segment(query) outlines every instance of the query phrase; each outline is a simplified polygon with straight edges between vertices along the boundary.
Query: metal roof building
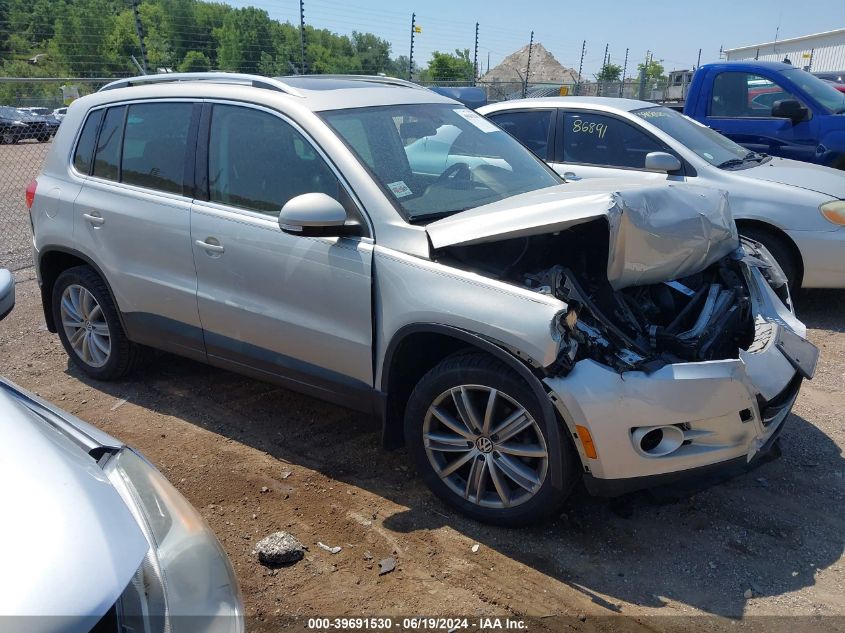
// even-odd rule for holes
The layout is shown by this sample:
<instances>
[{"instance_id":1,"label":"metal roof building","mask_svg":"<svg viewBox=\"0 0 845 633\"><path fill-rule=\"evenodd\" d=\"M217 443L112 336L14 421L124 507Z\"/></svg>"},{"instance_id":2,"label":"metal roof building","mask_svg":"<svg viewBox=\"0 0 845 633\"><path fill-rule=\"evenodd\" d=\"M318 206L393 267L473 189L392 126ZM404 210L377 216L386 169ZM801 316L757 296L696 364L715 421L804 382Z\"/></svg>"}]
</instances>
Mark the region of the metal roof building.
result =
<instances>
[{"instance_id":1,"label":"metal roof building","mask_svg":"<svg viewBox=\"0 0 845 633\"><path fill-rule=\"evenodd\" d=\"M787 57L794 66L816 72L845 70L845 27L835 30L776 41L728 49L723 50L728 60L742 60L757 59L761 61L783 61Z\"/></svg>"}]
</instances>

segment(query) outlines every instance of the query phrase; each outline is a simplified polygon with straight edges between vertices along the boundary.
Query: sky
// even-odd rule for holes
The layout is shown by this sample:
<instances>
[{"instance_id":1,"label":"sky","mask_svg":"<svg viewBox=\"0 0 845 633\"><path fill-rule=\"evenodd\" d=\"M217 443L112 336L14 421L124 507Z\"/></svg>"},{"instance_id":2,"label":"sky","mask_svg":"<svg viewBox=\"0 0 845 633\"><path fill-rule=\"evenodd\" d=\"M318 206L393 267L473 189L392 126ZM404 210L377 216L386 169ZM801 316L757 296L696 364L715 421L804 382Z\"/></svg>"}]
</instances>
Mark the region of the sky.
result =
<instances>
[{"instance_id":1,"label":"sky","mask_svg":"<svg viewBox=\"0 0 845 633\"><path fill-rule=\"evenodd\" d=\"M535 42L541 43L565 66L578 70L583 40L587 40L583 74L590 77L601 68L606 44L612 62L621 65L629 48L628 74L652 51L655 60L661 60L666 70L690 68L696 64L700 47L702 63L719 60L720 47L731 48L783 39L845 27L845 7L842 0L814 0L802 3L785 0L708 0L700 2L655 0L640 2L616 0L592 0L585 2L534 0L416 0L305 0L306 24L348 35L354 30L371 32L391 42L393 57L409 52L412 12L423 31L415 37L414 56L416 65L423 65L435 50L452 52L456 48L473 50L475 23L479 23L479 65L486 71L489 56L491 67L528 42L533 29ZM234 6L255 6L266 10L272 18L299 24L299 0L223 0Z\"/></svg>"}]
</instances>

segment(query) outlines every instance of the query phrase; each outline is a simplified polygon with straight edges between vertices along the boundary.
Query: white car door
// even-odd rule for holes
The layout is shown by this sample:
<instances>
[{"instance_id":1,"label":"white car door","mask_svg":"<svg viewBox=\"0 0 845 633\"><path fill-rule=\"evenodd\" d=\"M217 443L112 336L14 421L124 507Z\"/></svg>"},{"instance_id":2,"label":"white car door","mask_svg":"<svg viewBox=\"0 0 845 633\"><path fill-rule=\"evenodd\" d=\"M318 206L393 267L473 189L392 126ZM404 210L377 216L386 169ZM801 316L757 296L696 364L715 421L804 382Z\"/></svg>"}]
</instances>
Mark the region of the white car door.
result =
<instances>
[{"instance_id":1,"label":"white car door","mask_svg":"<svg viewBox=\"0 0 845 633\"><path fill-rule=\"evenodd\" d=\"M622 178L647 182L673 181L684 180L684 175L645 171L645 157L650 152L674 152L651 134L632 122L611 114L588 110L564 110L559 111L554 157L548 162L557 172L568 180L577 180L595 178Z\"/></svg>"}]
</instances>

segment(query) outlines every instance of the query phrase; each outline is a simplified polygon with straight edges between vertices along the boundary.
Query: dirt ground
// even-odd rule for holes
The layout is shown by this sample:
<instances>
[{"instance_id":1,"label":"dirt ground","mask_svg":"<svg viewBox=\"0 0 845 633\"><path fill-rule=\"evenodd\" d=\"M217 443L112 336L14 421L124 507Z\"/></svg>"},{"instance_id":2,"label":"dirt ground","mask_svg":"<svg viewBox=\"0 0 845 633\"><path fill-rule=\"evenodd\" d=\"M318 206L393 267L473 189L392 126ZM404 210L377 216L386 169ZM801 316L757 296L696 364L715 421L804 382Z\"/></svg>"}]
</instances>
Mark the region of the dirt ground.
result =
<instances>
[{"instance_id":1,"label":"dirt ground","mask_svg":"<svg viewBox=\"0 0 845 633\"><path fill-rule=\"evenodd\" d=\"M492 528L462 518L433 498L415 476L404 451L382 452L379 425L368 417L266 384L162 353L130 379L115 383L93 383L70 365L57 337L46 331L33 269L28 267L22 191L41 161L47 145L26 144L0 148L0 210L15 211L0 224L0 240L15 245L0 261L18 272L18 306L0 326L0 373L141 450L204 515L228 552L240 581L251 625L280 626L281 617L414 615L531 617L529 628L577 628L618 629L623 622L641 630L667 630L679 615L691 627L734 631L739 616L803 616L799 619L748 618L767 631L784 622L788 631L816 624L820 630L845 630L845 476L843 414L845 410L845 291L806 291L797 298L798 309L822 355L815 380L805 384L781 441L782 456L743 476L697 492L638 493L614 500L593 499L579 490L556 521L522 531ZM275 530L288 530L310 548L303 562L273 571L260 565L252 551L256 541ZM394 556L396 571L379 577L378 560ZM336 555L319 548L317 542L343 548Z\"/></svg>"},{"instance_id":2,"label":"dirt ground","mask_svg":"<svg viewBox=\"0 0 845 633\"><path fill-rule=\"evenodd\" d=\"M638 493L615 500L597 500L577 492L557 521L523 531L492 528L461 518L430 495L409 468L405 452L382 452L377 424L365 416L250 379L163 354L130 379L115 383L93 383L70 365L57 337L46 331L32 268L18 271L18 306L0 326L2 374L143 451L205 516L228 552L240 581L247 609L254 622L272 622L275 616L491 615L534 616L539 624L556 622L552 616L570 616L575 623L606 622L601 616L622 614L649 630L662 630L670 620L646 616L722 615L693 621L717 628L742 615L799 616L845 628L845 620L818 616L845 616L845 511L845 462L842 457L845 368L845 292L823 291L803 292L797 302L813 342L822 348L817 379L805 384L782 439L782 456L743 476L694 493L675 494ZM252 552L256 540L279 529L290 531L310 548L303 562L276 571L261 566ZM391 556L397 560L396 571L379 577L377 560ZM343 549L334 555L317 546L317 541Z\"/></svg>"}]
</instances>

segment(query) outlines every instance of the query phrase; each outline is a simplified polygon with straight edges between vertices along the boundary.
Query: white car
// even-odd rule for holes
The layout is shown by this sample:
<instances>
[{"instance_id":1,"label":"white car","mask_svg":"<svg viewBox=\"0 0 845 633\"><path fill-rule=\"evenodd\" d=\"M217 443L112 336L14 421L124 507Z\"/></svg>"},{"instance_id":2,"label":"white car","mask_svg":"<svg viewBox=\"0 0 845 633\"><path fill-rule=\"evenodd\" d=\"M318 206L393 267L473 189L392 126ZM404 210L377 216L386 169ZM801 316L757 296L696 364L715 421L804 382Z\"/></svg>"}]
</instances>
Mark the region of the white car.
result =
<instances>
[{"instance_id":1,"label":"white car","mask_svg":"<svg viewBox=\"0 0 845 633\"><path fill-rule=\"evenodd\" d=\"M660 181L686 181L729 191L732 212L741 233L765 244L784 270L792 287L845 288L845 174L832 168L754 153L716 132L668 108L643 101L616 98L562 97L510 101L484 106L478 110L523 143L568 180L620 177L653 185Z\"/></svg>"}]
</instances>

